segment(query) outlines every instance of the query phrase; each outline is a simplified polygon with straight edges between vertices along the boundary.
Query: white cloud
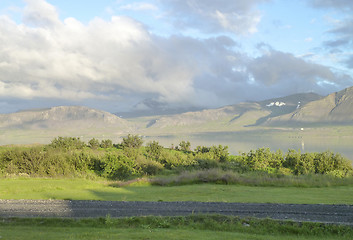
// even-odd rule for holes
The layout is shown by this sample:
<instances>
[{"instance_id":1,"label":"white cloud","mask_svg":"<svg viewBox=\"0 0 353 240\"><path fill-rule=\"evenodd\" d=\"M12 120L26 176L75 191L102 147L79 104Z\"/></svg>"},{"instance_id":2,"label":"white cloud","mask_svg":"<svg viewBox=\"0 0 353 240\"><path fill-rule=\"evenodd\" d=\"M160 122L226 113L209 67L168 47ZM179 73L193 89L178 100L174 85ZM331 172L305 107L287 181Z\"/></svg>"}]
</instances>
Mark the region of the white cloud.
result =
<instances>
[{"instance_id":1,"label":"white cloud","mask_svg":"<svg viewBox=\"0 0 353 240\"><path fill-rule=\"evenodd\" d=\"M221 31L231 32L237 34L250 34L257 31L257 26L261 19L261 15L260 11L256 9L257 4L269 1L267 0L240 0L236 1L232 0L220 0L216 1L210 0L166 0L162 2L169 13L168 17L174 19L174 23L177 28L196 28L196 29L208 32L223 32Z\"/></svg>"},{"instance_id":2,"label":"white cloud","mask_svg":"<svg viewBox=\"0 0 353 240\"><path fill-rule=\"evenodd\" d=\"M338 75L327 67L307 62L290 54L275 51L269 47L255 59L246 55L235 41L225 36L200 39L178 35L167 37L162 37L151 34L144 25L128 17L114 16L109 20L94 18L86 25L74 18L68 18L63 21L59 20L56 8L43 1L28 0L25 12L25 24L19 24L5 16L0 16L0 100L5 101L8 107L16 98L15 105L37 102L51 104L56 101L65 103L81 101L101 105L96 107L116 112L124 106L131 106L144 99L151 98L156 101L178 105L220 106L254 98L263 99L280 93L284 95L311 89L320 93L331 91L320 85L316 82L325 80L344 87L349 77ZM220 24L220 20L216 20L207 14L212 13L211 8L219 5L219 12L223 14L223 28L230 28L232 21L227 14L239 13L240 9L251 15L254 4L260 1L238 1L227 10L225 5L226 1L204 1L214 5L208 7L201 1L186 1L187 5L175 0L172 7L184 12L181 7L187 7L189 12L192 4L200 4L200 14L211 18L214 24ZM234 28L235 32L243 32Z\"/></svg>"},{"instance_id":3,"label":"white cloud","mask_svg":"<svg viewBox=\"0 0 353 240\"><path fill-rule=\"evenodd\" d=\"M109 22L96 17L87 26L73 18L68 18L63 22L59 21L54 7L43 1L28 1L25 13L26 22L31 25L18 24L3 15L0 20L0 43L3 47L0 51L0 80L1 86L0 97L6 97L10 96L27 99L42 97L62 99L80 99L110 97L117 100L121 95L132 94L154 94L165 101L176 101L187 98L193 92L192 81L196 71L180 58L185 56L175 56L173 47L169 46L166 39L160 39L150 35L143 25L130 18L114 16Z\"/></svg>"},{"instance_id":4,"label":"white cloud","mask_svg":"<svg viewBox=\"0 0 353 240\"><path fill-rule=\"evenodd\" d=\"M35 26L48 27L52 27L56 25L60 24L58 14L55 7L44 0L26 0L24 1L28 4L27 5L24 10L24 21L27 23L32 24Z\"/></svg>"},{"instance_id":5,"label":"white cloud","mask_svg":"<svg viewBox=\"0 0 353 240\"><path fill-rule=\"evenodd\" d=\"M353 9L353 2L350 0L308 0L311 5L318 8L334 8L338 9L342 11L352 11Z\"/></svg>"},{"instance_id":6,"label":"white cloud","mask_svg":"<svg viewBox=\"0 0 353 240\"><path fill-rule=\"evenodd\" d=\"M119 9L121 10L125 10L142 11L150 11L150 10L154 11L158 10L158 7L155 5L148 3L140 2L136 2L134 3L120 6Z\"/></svg>"},{"instance_id":7,"label":"white cloud","mask_svg":"<svg viewBox=\"0 0 353 240\"><path fill-rule=\"evenodd\" d=\"M340 19L335 19L330 16L327 17L332 24L332 28L326 31L331 34L332 38L324 43L324 47L325 47L332 53L334 52L337 58L340 58L340 62L344 63L347 68L351 68L352 64L353 55L347 56L346 52L351 52L353 49L353 12L353 1L349 0L309 0L309 2L313 7L318 8L328 8L337 10L339 13Z\"/></svg>"}]
</instances>

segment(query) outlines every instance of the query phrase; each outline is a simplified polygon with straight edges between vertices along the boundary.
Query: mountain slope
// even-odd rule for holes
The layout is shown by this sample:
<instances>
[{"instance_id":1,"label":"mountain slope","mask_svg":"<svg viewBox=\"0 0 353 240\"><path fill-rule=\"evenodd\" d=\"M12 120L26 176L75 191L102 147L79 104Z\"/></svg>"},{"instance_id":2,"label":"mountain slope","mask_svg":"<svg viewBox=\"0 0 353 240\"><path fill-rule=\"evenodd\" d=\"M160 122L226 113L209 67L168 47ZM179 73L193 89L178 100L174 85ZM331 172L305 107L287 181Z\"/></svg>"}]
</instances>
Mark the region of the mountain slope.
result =
<instances>
[{"instance_id":1,"label":"mountain slope","mask_svg":"<svg viewBox=\"0 0 353 240\"><path fill-rule=\"evenodd\" d=\"M103 111L80 106L60 106L47 109L39 109L23 111L9 114L0 114L0 128L9 128L32 129L42 129L73 128L102 127L113 126L127 127L129 123L113 114Z\"/></svg>"},{"instance_id":2,"label":"mountain slope","mask_svg":"<svg viewBox=\"0 0 353 240\"><path fill-rule=\"evenodd\" d=\"M254 111L262 111L260 105L256 103L243 103L235 105L228 106L216 109L211 109L194 112L190 112L168 116L161 117L152 121L148 125L148 127L159 128L165 128L169 126L180 127L195 126L199 127L204 124L208 124L214 122L220 123L218 124L235 122L239 120L243 114L247 112ZM265 111L264 116L270 113Z\"/></svg>"},{"instance_id":3,"label":"mountain slope","mask_svg":"<svg viewBox=\"0 0 353 240\"><path fill-rule=\"evenodd\" d=\"M260 125L266 122L268 119L283 115L288 114L313 101L315 101L323 98L323 97L315 93L301 93L299 94L295 94L284 97L271 99L260 102L259 103L262 107L271 111L271 114L268 115L262 118L258 119L255 125Z\"/></svg>"},{"instance_id":4,"label":"mountain slope","mask_svg":"<svg viewBox=\"0 0 353 240\"><path fill-rule=\"evenodd\" d=\"M341 123L343 124L352 123L353 119L353 87L351 87L338 92L333 93L319 100L311 102L304 106L298 109L291 113L276 117L268 119L266 123L268 125L288 123L292 124L297 123Z\"/></svg>"},{"instance_id":5,"label":"mountain slope","mask_svg":"<svg viewBox=\"0 0 353 240\"><path fill-rule=\"evenodd\" d=\"M157 117L148 123L147 127L154 130L159 129L164 129L167 131L213 131L238 130L241 128L260 125L273 117L280 116L292 112L302 105L306 104L309 102L323 98L315 93L304 93L302 94L297 94L284 97L271 99L259 102L246 102L220 108L216 109L210 109L206 110L173 115L169 116Z\"/></svg>"}]
</instances>

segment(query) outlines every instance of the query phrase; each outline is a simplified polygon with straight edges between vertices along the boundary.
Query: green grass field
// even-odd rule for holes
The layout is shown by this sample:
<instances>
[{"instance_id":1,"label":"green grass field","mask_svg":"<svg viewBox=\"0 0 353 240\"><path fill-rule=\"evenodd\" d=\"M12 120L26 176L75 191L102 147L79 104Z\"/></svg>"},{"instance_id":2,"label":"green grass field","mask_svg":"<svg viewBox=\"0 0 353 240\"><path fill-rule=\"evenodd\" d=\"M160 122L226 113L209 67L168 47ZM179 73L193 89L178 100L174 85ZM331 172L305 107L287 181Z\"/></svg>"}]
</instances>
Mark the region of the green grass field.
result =
<instances>
[{"instance_id":1,"label":"green grass field","mask_svg":"<svg viewBox=\"0 0 353 240\"><path fill-rule=\"evenodd\" d=\"M228 216L208 215L196 215L187 217L137 217L118 219L112 219L108 217L96 219L58 219L0 219L0 238L5 239L19 240L34 239L125 239L203 239L242 239L263 240L268 239L272 240L293 239L350 239L353 232L353 228L346 226L326 225L318 223L307 223L281 222L265 219L261 220L252 218L244 219Z\"/></svg>"},{"instance_id":2,"label":"green grass field","mask_svg":"<svg viewBox=\"0 0 353 240\"><path fill-rule=\"evenodd\" d=\"M0 179L0 199L60 199L83 200L135 201L174 201L231 202L273 203L321 204L353 204L353 186L324 187L318 188L276 187L258 187L234 185L208 184L188 185L167 187L143 185L139 186L113 187L113 182L101 181L96 181L81 179L55 179L12 178L8 179Z\"/></svg>"},{"instance_id":3,"label":"green grass field","mask_svg":"<svg viewBox=\"0 0 353 240\"><path fill-rule=\"evenodd\" d=\"M195 216L196 220L189 222L188 217L173 218L163 217L141 217L121 219L115 219L108 217L104 218L83 220L64 219L0 219L0 239L24 240L31 239L103 239L196 239L249 239L253 240L312 239L322 240L337 239L351 239L352 227L319 225L315 223L307 223L299 224L288 222L281 222L270 220L233 220L237 217L219 217L205 216L199 218ZM310 204L318 203L333 204L353 204L353 186L310 188L286 187L257 187L234 185L206 184L175 186L170 187L152 186L146 184L138 186L116 187L115 182L78 179L0 178L0 199L62 199L85 200L142 201L195 201L212 202L216 201L233 202L301 203ZM250 224L243 225L242 221Z\"/></svg>"},{"instance_id":4,"label":"green grass field","mask_svg":"<svg viewBox=\"0 0 353 240\"><path fill-rule=\"evenodd\" d=\"M187 240L191 239L198 240L216 239L243 240L290 240L299 239L326 240L333 239L333 236L299 236L292 234L285 235L273 234L240 233L234 232L227 232L206 230L184 229L145 229L141 228L133 229L102 229L89 227L85 228L75 227L71 228L53 227L26 227L16 226L18 227L4 228L0 227L0 233L3 239L22 240L41 239L45 240L49 239L54 240L58 239L87 240L94 240L98 239L102 240L115 239L128 239L132 240L137 239L168 239L172 240L177 239L183 239ZM338 236L334 236L334 239L351 239L347 236L343 237Z\"/></svg>"}]
</instances>

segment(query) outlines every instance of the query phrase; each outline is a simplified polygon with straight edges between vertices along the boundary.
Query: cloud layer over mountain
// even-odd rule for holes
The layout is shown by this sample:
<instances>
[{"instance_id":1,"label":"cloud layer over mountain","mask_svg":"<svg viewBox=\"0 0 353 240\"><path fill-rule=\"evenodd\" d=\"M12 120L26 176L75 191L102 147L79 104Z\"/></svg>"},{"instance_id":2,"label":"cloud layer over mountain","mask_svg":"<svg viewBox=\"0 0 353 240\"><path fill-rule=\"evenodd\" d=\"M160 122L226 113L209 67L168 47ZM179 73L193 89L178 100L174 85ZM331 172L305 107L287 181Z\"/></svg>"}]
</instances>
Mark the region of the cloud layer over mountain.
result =
<instances>
[{"instance_id":1,"label":"cloud layer over mountain","mask_svg":"<svg viewBox=\"0 0 353 240\"><path fill-rule=\"evenodd\" d=\"M134 11L155 11L162 8L164 15L159 17L169 21L176 29L197 30L198 34L190 35L178 33L165 36L149 30L149 26L131 17L113 14L109 20L97 17L86 23L72 17L61 19L57 8L43 0L26 0L26 6L22 11L22 21L17 21L7 15L0 15L0 112L10 112L27 107L68 104L88 105L113 112L126 110L138 102L148 98L175 106L203 106L214 107L246 100L256 100L302 92L312 91L324 94L352 85L352 76L328 66L306 60L291 53L278 51L267 44L259 44L256 54L246 52L236 37L250 35L256 32L261 19L261 14L256 5L268 3L264 0L228 1L175 0L159 1L129 6ZM352 49L353 21L348 18L328 31L336 37L324 44L331 51L342 51L346 48ZM317 8L335 7L340 11L352 11L351 1L318 1L311 1L312 6ZM353 56L349 55L341 60L349 67L353 67Z\"/></svg>"}]
</instances>

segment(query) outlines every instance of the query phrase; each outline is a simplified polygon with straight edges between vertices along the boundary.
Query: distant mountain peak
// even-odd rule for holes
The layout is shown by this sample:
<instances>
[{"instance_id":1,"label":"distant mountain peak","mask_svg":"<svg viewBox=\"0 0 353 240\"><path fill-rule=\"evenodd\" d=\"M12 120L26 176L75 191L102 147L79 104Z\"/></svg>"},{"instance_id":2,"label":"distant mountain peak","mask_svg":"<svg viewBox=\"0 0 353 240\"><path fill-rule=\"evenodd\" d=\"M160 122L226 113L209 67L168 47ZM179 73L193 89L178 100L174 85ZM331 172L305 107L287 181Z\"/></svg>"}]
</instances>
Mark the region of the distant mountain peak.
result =
<instances>
[{"instance_id":1,"label":"distant mountain peak","mask_svg":"<svg viewBox=\"0 0 353 240\"><path fill-rule=\"evenodd\" d=\"M298 108L294 111L290 113L281 116L277 116L269 119L266 123L270 125L281 124L310 124L317 123L330 124L334 123L339 124L343 124L352 123L353 119L353 87L349 87L341 91L330 94L327 96L311 102Z\"/></svg>"}]
</instances>

